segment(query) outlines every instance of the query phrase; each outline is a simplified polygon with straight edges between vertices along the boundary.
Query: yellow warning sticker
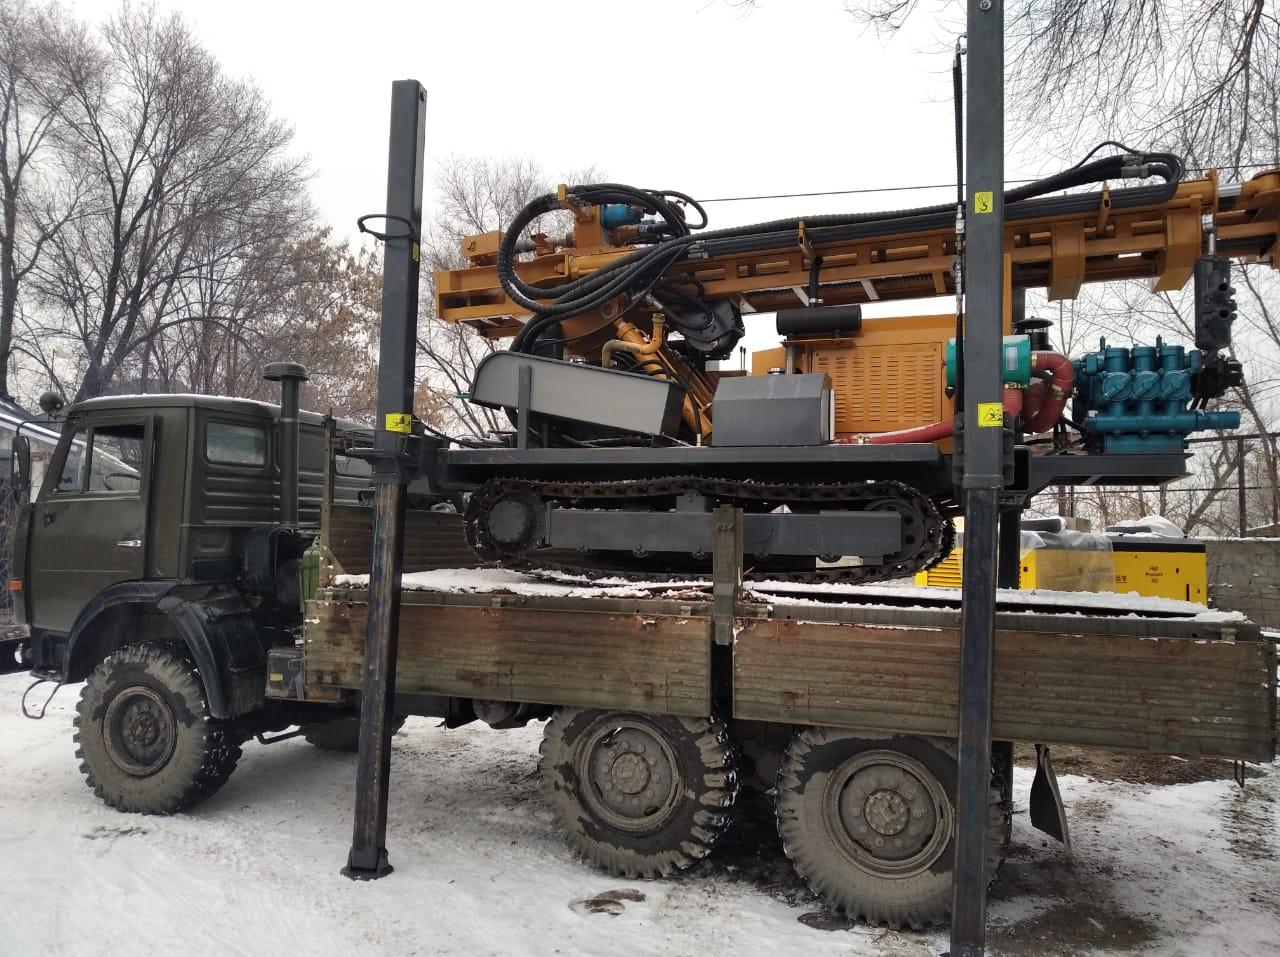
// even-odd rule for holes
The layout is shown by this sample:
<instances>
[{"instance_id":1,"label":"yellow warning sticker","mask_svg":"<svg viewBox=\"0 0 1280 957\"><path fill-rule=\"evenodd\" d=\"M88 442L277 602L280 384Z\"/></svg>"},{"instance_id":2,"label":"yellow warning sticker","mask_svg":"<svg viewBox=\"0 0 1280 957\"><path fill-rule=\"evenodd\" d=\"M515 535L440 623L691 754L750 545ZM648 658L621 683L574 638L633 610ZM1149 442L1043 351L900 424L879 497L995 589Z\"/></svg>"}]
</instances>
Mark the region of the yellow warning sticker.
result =
<instances>
[{"instance_id":1,"label":"yellow warning sticker","mask_svg":"<svg viewBox=\"0 0 1280 957\"><path fill-rule=\"evenodd\" d=\"M411 245L411 257L414 263L420 262L420 248L419 243L413 242Z\"/></svg>"},{"instance_id":2,"label":"yellow warning sticker","mask_svg":"<svg viewBox=\"0 0 1280 957\"><path fill-rule=\"evenodd\" d=\"M974 196L974 213L979 214L987 214L993 212L994 206L993 191L977 191Z\"/></svg>"},{"instance_id":3,"label":"yellow warning sticker","mask_svg":"<svg viewBox=\"0 0 1280 957\"><path fill-rule=\"evenodd\" d=\"M385 416L385 427L386 431L402 433L410 433L412 430L412 417L411 413L390 413Z\"/></svg>"},{"instance_id":4,"label":"yellow warning sticker","mask_svg":"<svg viewBox=\"0 0 1280 957\"><path fill-rule=\"evenodd\" d=\"M1004 410L1001 402L978 403L978 427L1004 427Z\"/></svg>"}]
</instances>

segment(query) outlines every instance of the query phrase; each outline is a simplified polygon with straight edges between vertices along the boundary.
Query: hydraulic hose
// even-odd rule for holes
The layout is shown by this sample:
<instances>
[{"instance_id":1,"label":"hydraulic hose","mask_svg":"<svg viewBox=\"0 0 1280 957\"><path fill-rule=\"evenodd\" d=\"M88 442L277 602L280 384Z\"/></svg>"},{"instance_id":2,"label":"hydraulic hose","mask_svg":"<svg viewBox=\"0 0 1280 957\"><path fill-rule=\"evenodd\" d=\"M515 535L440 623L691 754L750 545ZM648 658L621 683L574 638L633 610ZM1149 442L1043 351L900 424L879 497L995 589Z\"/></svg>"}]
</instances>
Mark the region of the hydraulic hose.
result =
<instances>
[{"instance_id":1,"label":"hydraulic hose","mask_svg":"<svg viewBox=\"0 0 1280 957\"><path fill-rule=\"evenodd\" d=\"M1023 419L1029 433L1037 434L1049 431L1060 419L1074 386L1074 367L1070 359L1060 354L1052 352L1032 352L1032 372L1047 371L1052 376L1047 383L1042 379L1037 379L1027 388L1023 408Z\"/></svg>"},{"instance_id":2,"label":"hydraulic hose","mask_svg":"<svg viewBox=\"0 0 1280 957\"><path fill-rule=\"evenodd\" d=\"M881 445L935 442L954 435L954 419L946 419L925 425L897 431L851 436L838 440L833 444L866 444ZM1015 418L1023 411L1023 389L1015 386L1004 386L1002 400L1005 411Z\"/></svg>"},{"instance_id":3,"label":"hydraulic hose","mask_svg":"<svg viewBox=\"0 0 1280 957\"><path fill-rule=\"evenodd\" d=\"M566 318L593 310L619 294L651 289L671 265L689 256L695 245L701 255L711 256L776 248L797 244L802 221L809 240L820 243L853 240L887 230L909 232L936 229L953 221L954 206L947 204L873 213L839 214L770 221L693 235L680 210L668 197L692 203L684 194L642 190L619 184L577 186L567 192L572 201L589 204L626 203L637 205L659 216L673 237L639 249L590 274L546 289L524 282L515 271L515 256L520 234L537 218L562 206L555 193L537 197L516 215L502 238L496 264L499 281L510 298L535 316L518 334L511 348L523 351L534 339L543 319ZM1005 192L1006 217L1009 221L1097 208L1097 194L1078 194L1052 198L1046 194L1116 178L1161 177L1164 184L1115 191L1111 195L1113 209L1162 202L1173 196L1184 169L1181 159L1171 153L1126 153L1079 164L1071 169ZM694 203L705 223L706 213Z\"/></svg>"}]
</instances>

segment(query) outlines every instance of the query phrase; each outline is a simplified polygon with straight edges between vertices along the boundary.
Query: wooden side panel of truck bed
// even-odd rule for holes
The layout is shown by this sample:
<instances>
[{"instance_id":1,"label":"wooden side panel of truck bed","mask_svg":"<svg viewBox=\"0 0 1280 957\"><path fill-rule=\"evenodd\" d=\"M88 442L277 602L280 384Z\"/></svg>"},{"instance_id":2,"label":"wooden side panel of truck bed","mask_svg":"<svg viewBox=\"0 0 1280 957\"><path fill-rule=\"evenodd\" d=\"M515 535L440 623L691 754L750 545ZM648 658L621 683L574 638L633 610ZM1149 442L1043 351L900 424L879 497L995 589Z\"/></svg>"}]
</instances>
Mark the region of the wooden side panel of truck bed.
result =
<instances>
[{"instance_id":1,"label":"wooden side panel of truck bed","mask_svg":"<svg viewBox=\"0 0 1280 957\"><path fill-rule=\"evenodd\" d=\"M1270 642L1214 640L998 629L995 636L993 732L994 739L1097 746L1186 755L1219 755L1266 762L1274 755L1276 651ZM738 718L951 736L955 734L958 687L959 632L954 628L927 628L785 620L751 621L737 632L734 659L734 715Z\"/></svg>"},{"instance_id":2,"label":"wooden side panel of truck bed","mask_svg":"<svg viewBox=\"0 0 1280 957\"><path fill-rule=\"evenodd\" d=\"M397 691L596 708L609 708L697 716L710 714L710 622L705 617L511 606L476 596L474 604L422 604L407 593L402 605L397 674ZM305 683L355 689L361 686L367 604L319 599L308 603L304 659Z\"/></svg>"},{"instance_id":3,"label":"wooden side panel of truck bed","mask_svg":"<svg viewBox=\"0 0 1280 957\"><path fill-rule=\"evenodd\" d=\"M406 591L402 601L397 690L404 692L691 715L726 709L732 680L732 715L738 719L841 726L871 731L955 736L960 616L954 611L883 608L739 605L731 658L726 647L713 676L711 605L704 601L551 597ZM994 737L1001 739L1269 761L1275 756L1276 647L1248 623L999 613L995 649ZM307 688L360 689L368 593L360 589L326 589L308 605L303 664Z\"/></svg>"}]
</instances>

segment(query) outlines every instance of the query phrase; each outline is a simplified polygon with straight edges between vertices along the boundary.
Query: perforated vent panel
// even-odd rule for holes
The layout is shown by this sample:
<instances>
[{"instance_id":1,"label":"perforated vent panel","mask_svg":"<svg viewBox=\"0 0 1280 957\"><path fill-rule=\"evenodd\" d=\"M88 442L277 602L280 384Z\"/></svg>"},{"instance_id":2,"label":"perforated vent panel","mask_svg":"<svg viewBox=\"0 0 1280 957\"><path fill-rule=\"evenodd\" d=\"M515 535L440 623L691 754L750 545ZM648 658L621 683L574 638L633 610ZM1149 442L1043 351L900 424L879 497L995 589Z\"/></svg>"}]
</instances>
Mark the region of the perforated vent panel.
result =
<instances>
[{"instance_id":1,"label":"perforated vent panel","mask_svg":"<svg viewBox=\"0 0 1280 957\"><path fill-rule=\"evenodd\" d=\"M960 588L962 584L962 550L956 548L935 567L915 576L915 584L936 587Z\"/></svg>"},{"instance_id":2,"label":"perforated vent panel","mask_svg":"<svg viewBox=\"0 0 1280 957\"><path fill-rule=\"evenodd\" d=\"M812 371L826 373L831 377L836 399L836 433L884 432L926 424L942 419L943 367L942 347L936 343L905 343L891 346L858 346L833 350L815 349L812 355Z\"/></svg>"}]
</instances>

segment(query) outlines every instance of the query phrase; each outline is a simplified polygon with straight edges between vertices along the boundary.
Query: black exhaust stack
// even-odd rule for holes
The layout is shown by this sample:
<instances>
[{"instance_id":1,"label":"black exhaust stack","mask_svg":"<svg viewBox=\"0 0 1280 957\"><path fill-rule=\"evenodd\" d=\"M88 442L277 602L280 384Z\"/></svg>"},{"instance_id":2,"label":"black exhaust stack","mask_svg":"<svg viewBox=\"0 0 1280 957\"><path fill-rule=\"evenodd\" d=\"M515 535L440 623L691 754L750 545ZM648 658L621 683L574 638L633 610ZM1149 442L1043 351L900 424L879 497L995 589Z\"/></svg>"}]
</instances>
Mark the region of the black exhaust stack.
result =
<instances>
[{"instance_id":1,"label":"black exhaust stack","mask_svg":"<svg viewBox=\"0 0 1280 957\"><path fill-rule=\"evenodd\" d=\"M298 522L299 502L299 399L301 383L309 380L309 373L303 365L290 362L275 362L267 365L263 371L264 380L281 382L280 443L280 524L287 527L296 526Z\"/></svg>"}]
</instances>

